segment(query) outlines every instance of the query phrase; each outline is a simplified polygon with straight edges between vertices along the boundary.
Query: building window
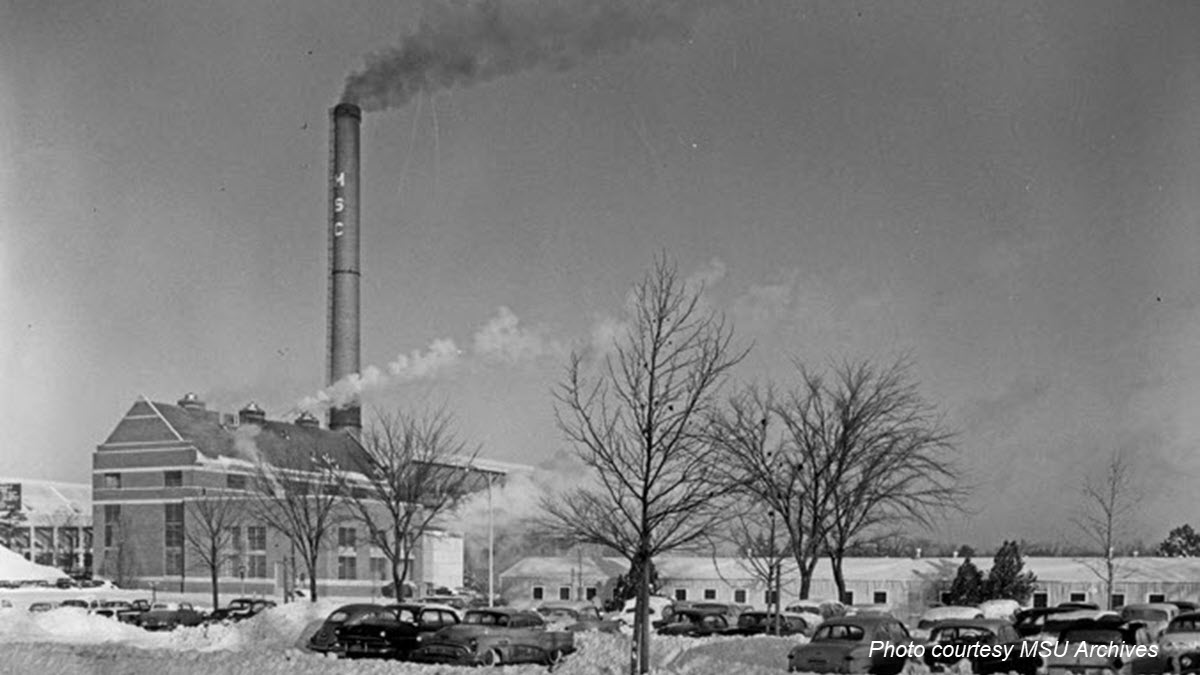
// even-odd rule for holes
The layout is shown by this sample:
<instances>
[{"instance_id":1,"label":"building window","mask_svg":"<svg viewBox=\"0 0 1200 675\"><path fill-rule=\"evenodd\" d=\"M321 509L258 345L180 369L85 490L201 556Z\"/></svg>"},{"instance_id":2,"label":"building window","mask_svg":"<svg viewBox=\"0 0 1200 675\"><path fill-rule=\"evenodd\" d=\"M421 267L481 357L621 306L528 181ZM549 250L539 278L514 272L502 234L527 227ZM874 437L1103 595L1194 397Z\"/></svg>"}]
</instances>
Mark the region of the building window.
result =
<instances>
[{"instance_id":1,"label":"building window","mask_svg":"<svg viewBox=\"0 0 1200 675\"><path fill-rule=\"evenodd\" d=\"M344 548L354 548L356 545L356 532L355 528L338 527L338 546Z\"/></svg>"},{"instance_id":2,"label":"building window","mask_svg":"<svg viewBox=\"0 0 1200 675\"><path fill-rule=\"evenodd\" d=\"M848 590L843 593L842 599L842 603L846 605L854 605L854 592Z\"/></svg>"},{"instance_id":3,"label":"building window","mask_svg":"<svg viewBox=\"0 0 1200 675\"><path fill-rule=\"evenodd\" d=\"M1122 607L1125 603L1125 594L1113 593L1110 599L1111 603L1111 609L1118 609Z\"/></svg>"},{"instance_id":4,"label":"building window","mask_svg":"<svg viewBox=\"0 0 1200 675\"><path fill-rule=\"evenodd\" d=\"M1080 592L1072 592L1069 596L1069 602L1085 602L1087 598L1086 593Z\"/></svg>"},{"instance_id":5,"label":"building window","mask_svg":"<svg viewBox=\"0 0 1200 675\"><path fill-rule=\"evenodd\" d=\"M544 588L540 586L534 586L532 589L532 599L537 600L542 600L544 597Z\"/></svg>"},{"instance_id":6,"label":"building window","mask_svg":"<svg viewBox=\"0 0 1200 675\"><path fill-rule=\"evenodd\" d=\"M1035 592L1033 595L1033 608L1043 608L1048 607L1048 593L1044 592Z\"/></svg>"},{"instance_id":7,"label":"building window","mask_svg":"<svg viewBox=\"0 0 1200 675\"><path fill-rule=\"evenodd\" d=\"M777 600L777 596L776 592L772 589L764 592L764 603L768 605L768 606L774 604Z\"/></svg>"},{"instance_id":8,"label":"building window","mask_svg":"<svg viewBox=\"0 0 1200 675\"><path fill-rule=\"evenodd\" d=\"M265 554L252 554L247 556L246 560L247 572L247 576L251 578L267 578L267 562Z\"/></svg>"},{"instance_id":9,"label":"building window","mask_svg":"<svg viewBox=\"0 0 1200 675\"><path fill-rule=\"evenodd\" d=\"M738 589L734 591L734 602L739 604L743 604L746 602L747 594L746 590L742 589Z\"/></svg>"},{"instance_id":10,"label":"building window","mask_svg":"<svg viewBox=\"0 0 1200 675\"><path fill-rule=\"evenodd\" d=\"M357 578L356 569L356 557L352 556L338 556L338 579L343 580L353 580Z\"/></svg>"},{"instance_id":11,"label":"building window","mask_svg":"<svg viewBox=\"0 0 1200 675\"><path fill-rule=\"evenodd\" d=\"M119 522L121 515L121 509L120 505L104 505L104 547L111 547L116 545L116 533L119 526Z\"/></svg>"},{"instance_id":12,"label":"building window","mask_svg":"<svg viewBox=\"0 0 1200 675\"><path fill-rule=\"evenodd\" d=\"M585 590L585 596L586 600L591 601L596 597L598 593L598 589L595 587L587 587Z\"/></svg>"},{"instance_id":13,"label":"building window","mask_svg":"<svg viewBox=\"0 0 1200 675\"><path fill-rule=\"evenodd\" d=\"M266 527L257 525L246 526L247 549L251 551L266 551Z\"/></svg>"},{"instance_id":14,"label":"building window","mask_svg":"<svg viewBox=\"0 0 1200 675\"><path fill-rule=\"evenodd\" d=\"M105 473L103 479L103 487L106 489L117 489L121 488L121 474L117 473Z\"/></svg>"},{"instance_id":15,"label":"building window","mask_svg":"<svg viewBox=\"0 0 1200 675\"><path fill-rule=\"evenodd\" d=\"M369 561L371 578L377 580L386 580L390 574L387 559L382 557L372 557Z\"/></svg>"},{"instance_id":16,"label":"building window","mask_svg":"<svg viewBox=\"0 0 1200 675\"><path fill-rule=\"evenodd\" d=\"M675 590L674 594L675 600L680 601L687 601L687 589L680 588Z\"/></svg>"},{"instance_id":17,"label":"building window","mask_svg":"<svg viewBox=\"0 0 1200 675\"><path fill-rule=\"evenodd\" d=\"M706 600L716 600L716 589L703 589L703 598Z\"/></svg>"},{"instance_id":18,"label":"building window","mask_svg":"<svg viewBox=\"0 0 1200 675\"><path fill-rule=\"evenodd\" d=\"M164 471L164 486L168 488L178 487L182 487L183 484L182 471Z\"/></svg>"},{"instance_id":19,"label":"building window","mask_svg":"<svg viewBox=\"0 0 1200 675\"><path fill-rule=\"evenodd\" d=\"M169 575L182 576L184 567L184 554L182 548L169 548L165 550L165 565L164 574Z\"/></svg>"},{"instance_id":20,"label":"building window","mask_svg":"<svg viewBox=\"0 0 1200 675\"><path fill-rule=\"evenodd\" d=\"M873 594L873 604L887 604L888 600L888 593L885 591L875 591Z\"/></svg>"},{"instance_id":21,"label":"building window","mask_svg":"<svg viewBox=\"0 0 1200 675\"><path fill-rule=\"evenodd\" d=\"M184 503L169 503L164 505L165 511L165 517L164 546L168 548L182 548L184 543Z\"/></svg>"},{"instance_id":22,"label":"building window","mask_svg":"<svg viewBox=\"0 0 1200 675\"><path fill-rule=\"evenodd\" d=\"M571 600L571 588L568 586L561 586L559 590L559 600Z\"/></svg>"},{"instance_id":23,"label":"building window","mask_svg":"<svg viewBox=\"0 0 1200 675\"><path fill-rule=\"evenodd\" d=\"M230 545L233 551L241 552L244 548L244 543L242 539L240 526L231 526L229 533Z\"/></svg>"},{"instance_id":24,"label":"building window","mask_svg":"<svg viewBox=\"0 0 1200 675\"><path fill-rule=\"evenodd\" d=\"M1160 603L1165 602L1165 595L1160 593L1152 593L1147 595L1147 602L1152 603Z\"/></svg>"},{"instance_id":25,"label":"building window","mask_svg":"<svg viewBox=\"0 0 1200 675\"><path fill-rule=\"evenodd\" d=\"M245 475L239 474L226 474L226 488L234 490L247 490L247 479Z\"/></svg>"}]
</instances>

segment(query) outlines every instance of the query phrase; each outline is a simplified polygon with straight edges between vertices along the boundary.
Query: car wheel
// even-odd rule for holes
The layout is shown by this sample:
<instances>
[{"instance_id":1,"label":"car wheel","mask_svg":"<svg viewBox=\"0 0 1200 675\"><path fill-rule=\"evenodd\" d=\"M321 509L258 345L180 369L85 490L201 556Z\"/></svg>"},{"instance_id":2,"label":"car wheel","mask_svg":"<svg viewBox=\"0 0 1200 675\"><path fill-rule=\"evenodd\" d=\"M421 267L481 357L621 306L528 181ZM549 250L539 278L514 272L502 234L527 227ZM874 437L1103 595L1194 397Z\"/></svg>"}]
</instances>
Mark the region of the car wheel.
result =
<instances>
[{"instance_id":1,"label":"car wheel","mask_svg":"<svg viewBox=\"0 0 1200 675\"><path fill-rule=\"evenodd\" d=\"M484 665L491 666L498 666L502 664L503 660L501 652L497 649L492 649L485 654L483 661Z\"/></svg>"},{"instance_id":2,"label":"car wheel","mask_svg":"<svg viewBox=\"0 0 1200 675\"><path fill-rule=\"evenodd\" d=\"M553 649L548 655L547 660L547 664L552 667L561 663L565 656L562 650L558 649Z\"/></svg>"}]
</instances>

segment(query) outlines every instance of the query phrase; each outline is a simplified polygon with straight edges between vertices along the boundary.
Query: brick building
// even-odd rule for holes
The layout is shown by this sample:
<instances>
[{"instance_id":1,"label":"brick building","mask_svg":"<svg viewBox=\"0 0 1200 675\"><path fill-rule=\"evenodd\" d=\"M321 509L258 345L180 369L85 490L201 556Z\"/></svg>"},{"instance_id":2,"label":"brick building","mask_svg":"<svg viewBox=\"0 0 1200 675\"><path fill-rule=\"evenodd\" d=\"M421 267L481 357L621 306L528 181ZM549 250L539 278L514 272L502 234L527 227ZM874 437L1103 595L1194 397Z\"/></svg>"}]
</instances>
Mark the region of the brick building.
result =
<instances>
[{"instance_id":1,"label":"brick building","mask_svg":"<svg viewBox=\"0 0 1200 675\"><path fill-rule=\"evenodd\" d=\"M90 571L92 564L92 534L93 512L91 502L91 486L86 484L15 478L0 478L0 488L7 503L0 507L5 521L0 528L0 543L32 562L57 568L68 574L82 575Z\"/></svg>"},{"instance_id":2,"label":"brick building","mask_svg":"<svg viewBox=\"0 0 1200 675\"><path fill-rule=\"evenodd\" d=\"M259 462L277 467L312 466L312 457L319 455L348 470L359 467L364 450L353 434L321 428L316 418L304 413L293 422L271 421L253 402L235 415L211 411L192 393L173 404L137 400L93 455L93 494L96 574L127 583L198 592L210 590L209 569L185 542L185 528L197 526L187 504L193 501L246 498L246 517L233 528L232 558L220 568L218 583L223 589L278 596L290 587L307 587L305 566L284 536L254 517L252 506ZM320 594L375 596L388 577L386 558L372 546L362 523L347 518L323 548L316 573ZM428 534L413 549L409 576L419 592L437 586L457 587L463 584L462 536L441 531ZM481 474L481 485L505 472L478 461L471 468Z\"/></svg>"}]
</instances>

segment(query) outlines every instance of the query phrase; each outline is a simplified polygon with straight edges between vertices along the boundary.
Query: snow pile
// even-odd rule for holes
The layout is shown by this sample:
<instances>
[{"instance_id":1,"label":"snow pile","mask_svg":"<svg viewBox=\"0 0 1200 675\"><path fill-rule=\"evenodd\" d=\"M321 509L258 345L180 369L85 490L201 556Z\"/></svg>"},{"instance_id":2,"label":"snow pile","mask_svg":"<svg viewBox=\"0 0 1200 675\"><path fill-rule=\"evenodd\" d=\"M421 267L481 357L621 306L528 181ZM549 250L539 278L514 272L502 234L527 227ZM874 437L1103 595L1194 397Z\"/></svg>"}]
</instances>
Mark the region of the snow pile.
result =
<instances>
[{"instance_id":1,"label":"snow pile","mask_svg":"<svg viewBox=\"0 0 1200 675\"><path fill-rule=\"evenodd\" d=\"M334 659L305 651L302 646L329 613L343 602L329 599L318 603L293 603L273 608L238 624L181 628L171 632L152 633L77 609L65 608L35 614L20 608L0 610L0 674L35 673L106 673L168 675L211 675L215 673L246 673L251 675L341 673L408 675L479 673L476 669L367 660ZM763 675L785 670L787 652L805 639L760 636L747 638L712 638L654 637L650 645L653 675L726 675L730 672ZM631 644L627 636L598 633L577 633L578 650L554 671L566 675L623 675L627 670ZM546 674L544 666L520 665L503 668L506 675Z\"/></svg>"},{"instance_id":2,"label":"snow pile","mask_svg":"<svg viewBox=\"0 0 1200 675\"><path fill-rule=\"evenodd\" d=\"M53 581L60 578L68 578L66 574L56 568L31 562L19 554L0 544L0 580L15 581L40 580Z\"/></svg>"}]
</instances>

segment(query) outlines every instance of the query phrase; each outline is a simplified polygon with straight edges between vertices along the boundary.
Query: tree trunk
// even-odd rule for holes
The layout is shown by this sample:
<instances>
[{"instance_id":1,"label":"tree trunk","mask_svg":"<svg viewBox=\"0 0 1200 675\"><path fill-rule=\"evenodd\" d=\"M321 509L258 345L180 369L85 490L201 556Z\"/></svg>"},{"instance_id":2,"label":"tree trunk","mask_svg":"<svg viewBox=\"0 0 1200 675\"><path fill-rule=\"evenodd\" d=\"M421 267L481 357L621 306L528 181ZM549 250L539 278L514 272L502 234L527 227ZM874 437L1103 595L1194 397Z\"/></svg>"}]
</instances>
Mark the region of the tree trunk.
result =
<instances>
[{"instance_id":1,"label":"tree trunk","mask_svg":"<svg viewBox=\"0 0 1200 675\"><path fill-rule=\"evenodd\" d=\"M314 603L318 601L317 588L317 574L316 576L317 560L315 555L306 560L306 565L308 569L309 581L309 588L310 602Z\"/></svg>"},{"instance_id":2,"label":"tree trunk","mask_svg":"<svg viewBox=\"0 0 1200 675\"><path fill-rule=\"evenodd\" d=\"M210 569L210 576L212 587L212 607L215 612L219 607L218 571L220 559L218 550L214 550L212 553Z\"/></svg>"},{"instance_id":3,"label":"tree trunk","mask_svg":"<svg viewBox=\"0 0 1200 675\"><path fill-rule=\"evenodd\" d=\"M800 577L799 599L808 599L811 591L811 585L817 560L815 559L807 562L799 562L798 569Z\"/></svg>"},{"instance_id":4,"label":"tree trunk","mask_svg":"<svg viewBox=\"0 0 1200 675\"><path fill-rule=\"evenodd\" d=\"M639 552L635 559L634 565L641 564L641 573L637 585L637 598L634 625L634 637L630 657L630 675L641 675L648 672L649 658L649 634L650 556L644 552Z\"/></svg>"},{"instance_id":5,"label":"tree trunk","mask_svg":"<svg viewBox=\"0 0 1200 675\"><path fill-rule=\"evenodd\" d=\"M832 569L834 579L837 589L839 602L845 602L846 596L846 588L842 564L844 552L839 551L835 552L830 552L829 557Z\"/></svg>"}]
</instances>

